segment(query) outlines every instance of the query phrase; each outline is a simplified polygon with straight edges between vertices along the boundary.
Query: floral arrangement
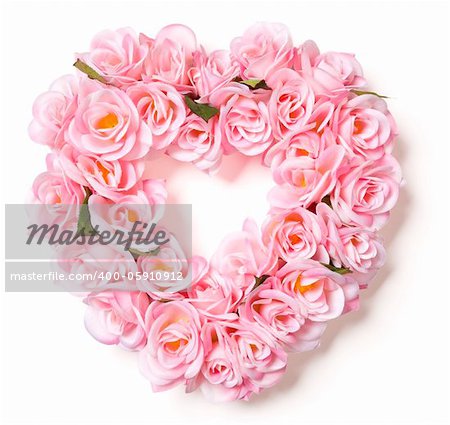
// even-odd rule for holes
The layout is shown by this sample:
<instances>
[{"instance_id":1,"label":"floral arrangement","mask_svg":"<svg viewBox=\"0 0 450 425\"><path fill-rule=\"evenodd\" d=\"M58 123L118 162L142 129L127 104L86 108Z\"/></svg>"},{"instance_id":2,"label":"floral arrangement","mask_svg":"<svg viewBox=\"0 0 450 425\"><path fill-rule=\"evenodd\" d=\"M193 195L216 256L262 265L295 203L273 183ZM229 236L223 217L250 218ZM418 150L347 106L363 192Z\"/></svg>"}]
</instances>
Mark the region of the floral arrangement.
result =
<instances>
[{"instance_id":1,"label":"floral arrangement","mask_svg":"<svg viewBox=\"0 0 450 425\"><path fill-rule=\"evenodd\" d=\"M385 260L385 251L379 234L397 200L402 179L400 169L392 153L397 130L383 96L367 91L362 69L352 53L321 52L312 40L295 46L285 25L257 23L231 42L230 50L205 51L189 28L181 25L166 26L153 38L127 28L99 33L92 41L89 52L76 55L76 74L61 77L35 101L29 133L34 141L48 146L47 171L38 176L33 185L33 201L40 204L111 205L140 204L147 208L165 204L167 197L164 181L145 177L146 161L158 151L213 175L219 170L223 155L260 156L262 165L271 169L275 185L268 195L270 210L261 227L248 218L240 231L225 237L209 261L196 255L190 259L191 281L171 292L162 283L134 281L132 289L92 291L85 295L87 330L100 342L138 351L140 368L156 392L184 384L188 393L198 388L210 399L221 401L245 399L279 382L286 370L288 353L316 349L328 322L358 308L360 291L366 287ZM168 246L150 255L119 254L133 260L120 265L137 272L167 270L165 263L154 259L184 258L180 246ZM81 260L66 267L87 270L93 263ZM186 275L185 262L176 262L171 269Z\"/></svg>"}]
</instances>

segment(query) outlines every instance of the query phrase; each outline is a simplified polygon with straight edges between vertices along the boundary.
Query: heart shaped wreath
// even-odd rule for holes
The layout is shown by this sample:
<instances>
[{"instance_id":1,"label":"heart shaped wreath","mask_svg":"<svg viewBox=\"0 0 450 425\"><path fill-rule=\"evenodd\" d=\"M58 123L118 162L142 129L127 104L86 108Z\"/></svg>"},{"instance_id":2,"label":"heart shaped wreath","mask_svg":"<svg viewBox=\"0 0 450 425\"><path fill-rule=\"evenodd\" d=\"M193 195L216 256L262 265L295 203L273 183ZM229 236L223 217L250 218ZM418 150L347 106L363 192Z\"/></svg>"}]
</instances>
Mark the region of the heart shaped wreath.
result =
<instances>
[{"instance_id":1,"label":"heart shaped wreath","mask_svg":"<svg viewBox=\"0 0 450 425\"><path fill-rule=\"evenodd\" d=\"M327 322L358 308L360 290L366 287L386 258L378 231L385 223L398 197L401 180L400 168L392 153L397 128L382 96L366 90L361 67L352 54L332 52L320 53L314 41L307 41L296 48L286 27L280 24L256 24L232 41L230 50L205 51L189 28L181 25L166 26L153 39L127 28L99 33L93 40L89 52L76 55L77 74L60 77L34 104L30 135L34 141L50 147L46 170L33 183L34 202L43 204L114 205L137 204L157 207L168 199L163 180L144 178L145 160L159 151L213 175L220 167L222 156L236 152L246 156L260 156L264 166L270 167L276 186L269 192L270 211L260 230L252 220L246 220L242 230L225 238L209 262L199 256L188 259L175 243L143 255L131 250L121 254L132 260L124 263L136 275L129 290L111 290L108 286L85 295L87 330L101 342L139 351L140 367L156 392L184 383L188 392L198 388L212 400L248 399L251 395L278 383L286 369L287 353L316 349ZM189 263L190 282L173 290L149 276L154 271L175 272L186 278ZM66 266L72 271L94 266L83 258ZM135 221L136 212L128 212L128 221ZM80 208L78 226L85 215ZM176 260L167 265L163 260L169 257Z\"/></svg>"}]
</instances>

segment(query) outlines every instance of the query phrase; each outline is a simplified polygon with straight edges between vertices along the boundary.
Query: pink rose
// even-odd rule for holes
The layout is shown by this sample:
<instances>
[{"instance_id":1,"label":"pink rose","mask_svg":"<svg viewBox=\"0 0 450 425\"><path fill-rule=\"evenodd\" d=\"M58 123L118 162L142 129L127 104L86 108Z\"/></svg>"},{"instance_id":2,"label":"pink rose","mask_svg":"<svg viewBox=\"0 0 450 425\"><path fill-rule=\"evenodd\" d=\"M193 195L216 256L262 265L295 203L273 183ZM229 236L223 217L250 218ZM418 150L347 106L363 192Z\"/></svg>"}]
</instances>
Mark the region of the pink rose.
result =
<instances>
[{"instance_id":1,"label":"pink rose","mask_svg":"<svg viewBox=\"0 0 450 425\"><path fill-rule=\"evenodd\" d=\"M254 156L260 154L266 150L272 142L272 132L269 120L269 114L265 98L268 94L252 92L249 88L242 84L236 83L230 83L230 85L216 91L209 97L212 104L220 107L219 125L222 130L222 142L226 153L230 153L235 149L247 156Z\"/></svg>"},{"instance_id":2,"label":"pink rose","mask_svg":"<svg viewBox=\"0 0 450 425\"><path fill-rule=\"evenodd\" d=\"M131 86L127 89L127 93L136 106L140 116L147 124L153 136L153 147L156 149L163 149L170 145L178 135L180 129L186 118L186 109L184 101L181 95L170 85L156 81L145 83L138 83Z\"/></svg>"},{"instance_id":3,"label":"pink rose","mask_svg":"<svg viewBox=\"0 0 450 425\"><path fill-rule=\"evenodd\" d=\"M189 77L198 94L200 102L208 103L209 97L213 92L229 83L239 75L239 64L231 58L230 52L225 50L217 50L207 54L203 49L200 51L195 51L193 57L194 61L194 65L189 71Z\"/></svg>"},{"instance_id":4,"label":"pink rose","mask_svg":"<svg viewBox=\"0 0 450 425\"><path fill-rule=\"evenodd\" d=\"M288 158L277 167L272 170L274 179L278 185L269 192L269 200L273 208L293 208L302 206L306 208L315 202L319 202L324 196L331 192L336 184L337 178L337 172L344 158L344 149L339 146L329 146L316 160L307 156Z\"/></svg>"},{"instance_id":5,"label":"pink rose","mask_svg":"<svg viewBox=\"0 0 450 425\"><path fill-rule=\"evenodd\" d=\"M292 65L294 53L291 36L287 27L282 24L258 23L247 29L242 36L234 39L231 43L231 52L233 56L239 63L241 67L241 74L244 79L264 79L278 70L282 68L288 68Z\"/></svg>"},{"instance_id":6,"label":"pink rose","mask_svg":"<svg viewBox=\"0 0 450 425\"><path fill-rule=\"evenodd\" d=\"M137 285L139 289L148 292L154 299L167 298L164 294L170 294L185 290L191 285L197 266L202 266L196 262L203 261L202 257L187 258L180 244L175 237L166 230L166 238L170 240L159 247L156 247L156 252L152 255L143 255L139 256L137 262L138 268L143 274L142 279L138 279Z\"/></svg>"},{"instance_id":7,"label":"pink rose","mask_svg":"<svg viewBox=\"0 0 450 425\"><path fill-rule=\"evenodd\" d=\"M100 291L120 289L121 290L136 290L135 280L129 278L131 276L135 277L137 269L136 264L130 252L125 250L123 246L117 245L112 243L105 245L98 243L91 244L85 243L71 242L73 243L62 245L58 245L55 250L57 261L56 265L60 272L64 273L67 278L63 283L66 289L72 292Z\"/></svg>"},{"instance_id":8,"label":"pink rose","mask_svg":"<svg viewBox=\"0 0 450 425\"><path fill-rule=\"evenodd\" d=\"M324 71L340 80L346 87L357 88L367 85L363 75L363 71L361 65L356 59L354 54L338 52L327 52L320 55L315 58L315 66L316 68Z\"/></svg>"},{"instance_id":9,"label":"pink rose","mask_svg":"<svg viewBox=\"0 0 450 425\"><path fill-rule=\"evenodd\" d=\"M367 94L353 97L342 105L334 115L332 122L332 129L337 137L337 142L343 146L351 155L357 155L369 159L378 159L386 153L391 153L393 148L393 143L397 133L396 125L392 116L389 112L385 101L374 95Z\"/></svg>"},{"instance_id":10,"label":"pink rose","mask_svg":"<svg viewBox=\"0 0 450 425\"><path fill-rule=\"evenodd\" d=\"M399 165L393 156L386 155L375 161L359 161L348 166L339 177L336 187L331 194L331 200L334 210L342 221L348 224L362 225L370 230L375 230L381 228L387 220L391 210L397 202L401 180L401 173Z\"/></svg>"},{"instance_id":11,"label":"pink rose","mask_svg":"<svg viewBox=\"0 0 450 425\"><path fill-rule=\"evenodd\" d=\"M384 265L385 259L385 250L381 238L373 232L362 227L349 226L342 224L337 215L325 204L322 203L317 206L317 212L323 219L327 227L327 239L325 245L334 265L339 268L344 267L353 271L352 276L366 285L380 268Z\"/></svg>"},{"instance_id":12,"label":"pink rose","mask_svg":"<svg viewBox=\"0 0 450 425\"><path fill-rule=\"evenodd\" d=\"M307 123L311 115L315 100L313 92L305 81L296 71L289 69L281 69L272 75L267 81L268 85L272 88L272 92L269 103L269 111L271 123L274 135L278 139L284 139L294 134L308 129Z\"/></svg>"},{"instance_id":13,"label":"pink rose","mask_svg":"<svg viewBox=\"0 0 450 425\"><path fill-rule=\"evenodd\" d=\"M207 322L203 327L201 337L205 351L205 358L201 370L201 374L188 386L187 391L190 392L199 387L206 398L214 402L222 402L242 399L247 400L251 394L251 389L249 388L242 375L237 351L236 342L231 339L229 330L224 322Z\"/></svg>"},{"instance_id":14,"label":"pink rose","mask_svg":"<svg viewBox=\"0 0 450 425\"><path fill-rule=\"evenodd\" d=\"M326 232L325 224L320 217L304 208L298 206L298 208L269 215L263 226L263 243L267 246L272 245L276 255L287 262L299 258L313 258L322 261L327 261L328 257L324 249L323 244L325 242Z\"/></svg>"},{"instance_id":15,"label":"pink rose","mask_svg":"<svg viewBox=\"0 0 450 425\"><path fill-rule=\"evenodd\" d=\"M236 344L237 351L242 373L252 393L259 393L262 389L271 387L277 384L281 379L286 370L287 360L287 354L275 341L265 329L252 323L240 319L237 323L236 329L231 334L231 338Z\"/></svg>"},{"instance_id":16,"label":"pink rose","mask_svg":"<svg viewBox=\"0 0 450 425\"><path fill-rule=\"evenodd\" d=\"M356 282L330 270L316 261L299 259L301 260L292 261L283 266L276 275L281 281L286 293L287 293L299 301L307 311L307 317L312 321L317 321L321 322L336 318L343 314L347 303L352 303L352 309L356 308L355 304L358 299L358 285Z\"/></svg>"},{"instance_id":17,"label":"pink rose","mask_svg":"<svg viewBox=\"0 0 450 425\"><path fill-rule=\"evenodd\" d=\"M283 286L278 278L271 277L251 293L239 310L241 318L251 323L256 323L265 329L279 341L288 351L301 352L314 349L319 345L319 340L326 327L325 323L312 321L307 319L307 311L303 304L299 303L297 299L285 292Z\"/></svg>"},{"instance_id":18,"label":"pink rose","mask_svg":"<svg viewBox=\"0 0 450 425\"><path fill-rule=\"evenodd\" d=\"M147 338L144 327L144 321L145 313L150 304L150 299L145 293L139 292L117 291L108 291L104 292L91 294L85 298L85 302L88 306L85 316L85 325L89 333L101 343L110 345L115 344L130 350L140 350L145 346Z\"/></svg>"},{"instance_id":19,"label":"pink rose","mask_svg":"<svg viewBox=\"0 0 450 425\"><path fill-rule=\"evenodd\" d=\"M213 319L233 320L238 317L236 313L238 304L241 300L243 295L242 291L230 277L222 276L215 271L211 271L191 286L188 290L188 301L202 314Z\"/></svg>"},{"instance_id":20,"label":"pink rose","mask_svg":"<svg viewBox=\"0 0 450 425\"><path fill-rule=\"evenodd\" d=\"M33 182L32 189L33 202L49 205L60 205L81 204L83 201L85 196L85 192L82 186L69 179L60 171L48 171L38 175Z\"/></svg>"},{"instance_id":21,"label":"pink rose","mask_svg":"<svg viewBox=\"0 0 450 425\"><path fill-rule=\"evenodd\" d=\"M167 153L174 159L185 162L191 162L198 168L211 174L217 173L222 159L223 150L221 144L221 133L218 120L215 116L206 122L201 118L194 114L189 114L181 129L176 141L168 148Z\"/></svg>"},{"instance_id":22,"label":"pink rose","mask_svg":"<svg viewBox=\"0 0 450 425\"><path fill-rule=\"evenodd\" d=\"M258 227L255 222L248 219L244 223L242 231L228 235L220 244L217 250L211 258L211 267L218 271L221 275L230 277L234 284L247 291L251 290L255 283L255 277L259 277L273 273L277 266L277 258L272 248L272 244L267 245L262 242Z\"/></svg>"},{"instance_id":23,"label":"pink rose","mask_svg":"<svg viewBox=\"0 0 450 425\"><path fill-rule=\"evenodd\" d=\"M31 139L38 143L47 145L53 148L59 148L64 142L64 135L65 127L75 111L76 107L76 99L78 88L78 79L72 75L66 75L56 80L50 87L49 91L42 94L36 99L33 105L33 120L30 124L28 131Z\"/></svg>"},{"instance_id":24,"label":"pink rose","mask_svg":"<svg viewBox=\"0 0 450 425\"><path fill-rule=\"evenodd\" d=\"M89 154L80 154L69 145L65 145L60 152L59 159L61 165L69 178L84 186L88 186L100 195L112 200L116 201L132 190L142 177L144 170L144 164L141 160L135 161L123 161L117 160L107 161L97 155Z\"/></svg>"},{"instance_id":25,"label":"pink rose","mask_svg":"<svg viewBox=\"0 0 450 425\"><path fill-rule=\"evenodd\" d=\"M98 33L92 40L89 52L77 55L81 60L97 71L103 76L112 84L117 85L123 85L131 83L140 79L142 74L144 61L148 52L148 45L140 42L136 33L130 28L121 28L115 31L107 30Z\"/></svg>"},{"instance_id":26,"label":"pink rose","mask_svg":"<svg viewBox=\"0 0 450 425\"><path fill-rule=\"evenodd\" d=\"M151 305L146 314L145 321L148 338L148 342L145 348L140 352L140 367L142 372L150 381L154 391L162 391L173 387L181 383L186 383L195 378L200 371L204 358L204 350L200 336L200 332L202 324L198 313L194 307L187 302L179 301L174 301L163 303L155 301Z\"/></svg>"},{"instance_id":27,"label":"pink rose","mask_svg":"<svg viewBox=\"0 0 450 425\"><path fill-rule=\"evenodd\" d=\"M267 150L264 156L264 164L274 169L287 159L306 156L317 159L324 149L326 145L325 142L326 139L322 137L315 131L308 131L295 134L283 140L277 142Z\"/></svg>"},{"instance_id":28,"label":"pink rose","mask_svg":"<svg viewBox=\"0 0 450 425\"><path fill-rule=\"evenodd\" d=\"M79 210L79 206L83 201L85 197L85 191L83 187L65 176L62 171L50 167L49 171L39 174L33 182L30 202L26 209L30 222L39 225L45 224L49 226L56 224L60 227L60 231L65 230L76 231L78 220Z\"/></svg>"},{"instance_id":29,"label":"pink rose","mask_svg":"<svg viewBox=\"0 0 450 425\"><path fill-rule=\"evenodd\" d=\"M93 154L107 161L118 160L133 160L144 157L148 152L152 143L152 135L147 125L141 121L137 109L125 92L111 86L105 86L93 81L89 81L80 86L77 108L66 132L66 139L83 154Z\"/></svg>"},{"instance_id":30,"label":"pink rose","mask_svg":"<svg viewBox=\"0 0 450 425\"><path fill-rule=\"evenodd\" d=\"M178 90L183 93L192 91L192 88L188 73L193 64L193 54L197 49L197 43L195 35L191 29L183 25L173 24L165 27L161 29L154 40L146 39L149 44L149 53L145 62L145 66L143 76L144 81L159 80L172 85ZM140 37L144 40L146 37Z\"/></svg>"}]
</instances>

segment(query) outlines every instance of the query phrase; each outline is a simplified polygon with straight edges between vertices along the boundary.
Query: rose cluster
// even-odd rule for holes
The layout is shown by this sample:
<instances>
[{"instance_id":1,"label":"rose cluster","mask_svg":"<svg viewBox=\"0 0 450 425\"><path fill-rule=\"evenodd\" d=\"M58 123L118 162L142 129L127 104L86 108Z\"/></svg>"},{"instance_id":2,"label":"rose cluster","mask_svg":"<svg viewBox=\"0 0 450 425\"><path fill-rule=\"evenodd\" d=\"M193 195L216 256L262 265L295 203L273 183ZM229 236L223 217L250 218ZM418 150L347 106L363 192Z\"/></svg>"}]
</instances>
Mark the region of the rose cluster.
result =
<instances>
[{"instance_id":1,"label":"rose cluster","mask_svg":"<svg viewBox=\"0 0 450 425\"><path fill-rule=\"evenodd\" d=\"M79 73L60 78L35 101L29 133L34 141L51 147L46 170L33 183L34 201L44 204L81 204L88 198L89 205L143 205L154 216L167 197L164 181L144 177L146 160L159 151L177 160L187 162L212 175L219 170L222 156L237 152L246 156L260 156L262 164L270 169L276 186L269 192L270 211L261 229L251 220L245 220L242 230L226 237L208 262L200 257L189 258L190 278L176 292L150 282L138 282L131 291L108 290L91 292L87 297L86 329L101 342L139 351L140 367L156 392L184 384L188 392L199 388L212 400L246 399L277 383L285 372L288 353L316 349L328 321L358 308L360 289L365 288L386 259L379 233L398 197L402 174L392 152L397 128L382 96L364 90L366 85L361 67L352 53L321 52L312 40L295 46L287 28L280 24L256 24L231 42L230 50L205 51L189 28L181 25L166 26L153 38L127 28L99 33L93 40L89 52L76 55ZM134 270L168 270L163 258L179 258L170 268L187 275L182 249L175 244L158 251L154 256L129 257L125 266ZM126 217L134 222L139 212L131 211ZM81 259L76 267L94 267Z\"/></svg>"}]
</instances>

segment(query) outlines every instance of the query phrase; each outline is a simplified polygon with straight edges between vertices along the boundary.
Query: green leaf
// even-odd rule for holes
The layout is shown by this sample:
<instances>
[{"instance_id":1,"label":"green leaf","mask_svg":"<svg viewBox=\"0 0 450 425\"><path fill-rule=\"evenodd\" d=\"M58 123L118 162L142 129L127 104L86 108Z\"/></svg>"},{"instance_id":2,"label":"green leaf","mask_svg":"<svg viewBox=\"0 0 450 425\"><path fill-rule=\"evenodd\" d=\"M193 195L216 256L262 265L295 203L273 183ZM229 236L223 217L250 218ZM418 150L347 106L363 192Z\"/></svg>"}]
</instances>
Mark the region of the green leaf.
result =
<instances>
[{"instance_id":1,"label":"green leaf","mask_svg":"<svg viewBox=\"0 0 450 425\"><path fill-rule=\"evenodd\" d=\"M195 114L200 117L206 122L211 118L219 113L219 109L207 104L202 104L197 102L187 95L185 95L185 102L189 109Z\"/></svg>"},{"instance_id":2,"label":"green leaf","mask_svg":"<svg viewBox=\"0 0 450 425\"><path fill-rule=\"evenodd\" d=\"M158 248L155 249L147 252L138 250L138 249L131 248L130 247L128 251L132 254L135 259L141 256L154 256L158 254L160 250L159 246Z\"/></svg>"},{"instance_id":3,"label":"green leaf","mask_svg":"<svg viewBox=\"0 0 450 425\"><path fill-rule=\"evenodd\" d=\"M87 75L90 79L98 80L100 82L106 84L108 84L105 78L92 68L88 65L79 59L77 59L77 61L72 65L76 68Z\"/></svg>"},{"instance_id":4,"label":"green leaf","mask_svg":"<svg viewBox=\"0 0 450 425\"><path fill-rule=\"evenodd\" d=\"M354 94L359 95L357 96L368 94L376 96L380 98L386 99L384 98L390 98L387 96L381 95L375 92L371 91L365 91L355 90L351 90Z\"/></svg>"},{"instance_id":5,"label":"green leaf","mask_svg":"<svg viewBox=\"0 0 450 425\"><path fill-rule=\"evenodd\" d=\"M330 270L337 273L341 275L344 275L352 272L348 269L343 267L339 268L332 265L331 264L321 263L324 266Z\"/></svg>"},{"instance_id":6,"label":"green leaf","mask_svg":"<svg viewBox=\"0 0 450 425\"><path fill-rule=\"evenodd\" d=\"M77 225L77 233L84 236L91 235L96 233L91 223L89 210L88 206L88 202L89 198L92 194L91 190L85 186L85 197L80 207L80 212Z\"/></svg>"},{"instance_id":7,"label":"green leaf","mask_svg":"<svg viewBox=\"0 0 450 425\"><path fill-rule=\"evenodd\" d=\"M247 86L251 88L252 89L270 89L269 87L264 80L254 79L249 79L247 80L240 80L236 81Z\"/></svg>"}]
</instances>

